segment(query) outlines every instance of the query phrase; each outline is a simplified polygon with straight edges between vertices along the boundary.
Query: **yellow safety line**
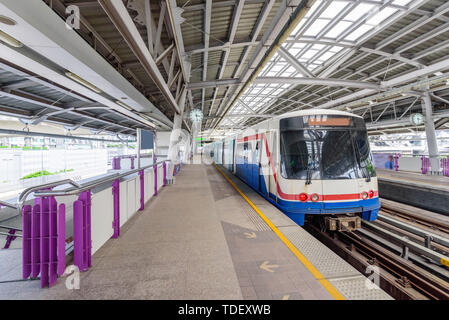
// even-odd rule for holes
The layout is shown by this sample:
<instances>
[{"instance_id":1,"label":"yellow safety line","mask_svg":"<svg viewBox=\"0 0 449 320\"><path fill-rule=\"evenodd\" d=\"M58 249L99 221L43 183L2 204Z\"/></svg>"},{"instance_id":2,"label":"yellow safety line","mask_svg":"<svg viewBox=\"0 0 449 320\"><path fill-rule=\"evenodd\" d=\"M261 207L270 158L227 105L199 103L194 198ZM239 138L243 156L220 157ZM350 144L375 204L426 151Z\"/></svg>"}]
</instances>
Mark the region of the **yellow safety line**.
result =
<instances>
[{"instance_id":1,"label":"yellow safety line","mask_svg":"<svg viewBox=\"0 0 449 320\"><path fill-rule=\"evenodd\" d=\"M306 257L286 238L266 216L256 207L253 203L227 176L216 164L214 164L217 169L226 179L237 191L248 203L259 215L267 224L272 230L284 243L295 255L302 263L313 275L328 292L337 300L345 300L344 296L326 279L322 275Z\"/></svg>"}]
</instances>

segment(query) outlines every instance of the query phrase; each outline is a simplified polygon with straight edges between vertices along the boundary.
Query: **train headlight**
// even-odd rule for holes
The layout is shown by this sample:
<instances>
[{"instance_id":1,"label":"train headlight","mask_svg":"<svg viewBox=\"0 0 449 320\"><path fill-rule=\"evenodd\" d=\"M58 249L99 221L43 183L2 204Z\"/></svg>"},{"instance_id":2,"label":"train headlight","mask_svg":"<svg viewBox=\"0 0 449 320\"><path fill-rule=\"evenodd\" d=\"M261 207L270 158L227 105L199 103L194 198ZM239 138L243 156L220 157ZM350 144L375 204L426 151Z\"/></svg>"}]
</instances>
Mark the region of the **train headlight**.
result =
<instances>
[{"instance_id":1,"label":"train headlight","mask_svg":"<svg viewBox=\"0 0 449 320\"><path fill-rule=\"evenodd\" d=\"M370 195L366 192L363 192L362 194L362 198L363 200L367 200L369 196Z\"/></svg>"},{"instance_id":2,"label":"train headlight","mask_svg":"<svg viewBox=\"0 0 449 320\"><path fill-rule=\"evenodd\" d=\"M300 201L302 202L306 202L308 199L308 195L304 193L301 193L299 196Z\"/></svg>"},{"instance_id":3,"label":"train headlight","mask_svg":"<svg viewBox=\"0 0 449 320\"><path fill-rule=\"evenodd\" d=\"M318 194L313 194L311 198L313 202L318 202L319 198Z\"/></svg>"},{"instance_id":4,"label":"train headlight","mask_svg":"<svg viewBox=\"0 0 449 320\"><path fill-rule=\"evenodd\" d=\"M371 200L374 196L374 192L375 191L371 190L369 192L369 198L371 198Z\"/></svg>"}]
</instances>

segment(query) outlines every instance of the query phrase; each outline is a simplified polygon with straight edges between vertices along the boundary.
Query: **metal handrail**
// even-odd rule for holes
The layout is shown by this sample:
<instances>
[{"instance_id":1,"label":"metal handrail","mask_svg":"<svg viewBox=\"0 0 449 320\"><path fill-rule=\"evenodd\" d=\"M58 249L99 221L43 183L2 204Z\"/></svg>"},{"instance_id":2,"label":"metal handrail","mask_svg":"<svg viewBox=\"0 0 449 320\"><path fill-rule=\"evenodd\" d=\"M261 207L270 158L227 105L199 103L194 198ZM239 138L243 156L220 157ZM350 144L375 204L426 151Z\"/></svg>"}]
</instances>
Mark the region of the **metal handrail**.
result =
<instances>
[{"instance_id":1,"label":"metal handrail","mask_svg":"<svg viewBox=\"0 0 449 320\"><path fill-rule=\"evenodd\" d=\"M111 175L107 177L92 181L82 185L70 179L66 179L54 182L31 187L24 190L19 196L18 205L12 204L4 201L0 201L0 205L14 209L18 210L20 215L22 213L22 209L25 202L27 198L30 194L34 192L36 196L40 197L45 196L65 196L76 195L88 190L92 189L102 184L113 181L132 174L154 167L167 162L171 162L171 160L164 160L147 166L136 169L130 170L120 174ZM74 186L71 189L63 191L38 191L68 184Z\"/></svg>"},{"instance_id":2,"label":"metal handrail","mask_svg":"<svg viewBox=\"0 0 449 320\"><path fill-rule=\"evenodd\" d=\"M136 169L130 170L123 173L99 179L78 187L67 190L55 191L46 191L36 192L35 195L39 197L46 196L67 196L76 195L83 192L94 188L105 183L109 182L140 172L140 171L155 167L166 162L170 162L169 160L165 160L160 162Z\"/></svg>"}]
</instances>

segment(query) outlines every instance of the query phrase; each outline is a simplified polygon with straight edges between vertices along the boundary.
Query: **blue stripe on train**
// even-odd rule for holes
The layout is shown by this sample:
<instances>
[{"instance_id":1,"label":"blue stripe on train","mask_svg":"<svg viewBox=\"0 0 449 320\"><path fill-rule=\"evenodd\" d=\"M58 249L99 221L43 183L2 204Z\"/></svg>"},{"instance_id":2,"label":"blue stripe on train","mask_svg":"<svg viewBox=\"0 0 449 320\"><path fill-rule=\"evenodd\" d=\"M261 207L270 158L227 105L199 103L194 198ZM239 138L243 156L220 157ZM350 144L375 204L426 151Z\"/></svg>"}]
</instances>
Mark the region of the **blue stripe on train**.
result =
<instances>
[{"instance_id":1,"label":"blue stripe on train","mask_svg":"<svg viewBox=\"0 0 449 320\"><path fill-rule=\"evenodd\" d=\"M303 203L299 201L288 201L278 198L277 202L275 201L276 196L270 192L269 197L263 174L260 178L260 191L258 190L259 186L257 185L258 181L254 177L258 172L258 166L250 164L241 164L236 166L236 175L271 203L278 208L299 225L304 225L304 219L306 214L331 214L354 213L362 213L362 219L369 221L373 221L377 219L378 212L380 207L380 202L378 198L365 200L361 200L330 203L327 202L323 203L322 202L316 203L311 202ZM245 167L249 167L251 169L246 169Z\"/></svg>"}]
</instances>

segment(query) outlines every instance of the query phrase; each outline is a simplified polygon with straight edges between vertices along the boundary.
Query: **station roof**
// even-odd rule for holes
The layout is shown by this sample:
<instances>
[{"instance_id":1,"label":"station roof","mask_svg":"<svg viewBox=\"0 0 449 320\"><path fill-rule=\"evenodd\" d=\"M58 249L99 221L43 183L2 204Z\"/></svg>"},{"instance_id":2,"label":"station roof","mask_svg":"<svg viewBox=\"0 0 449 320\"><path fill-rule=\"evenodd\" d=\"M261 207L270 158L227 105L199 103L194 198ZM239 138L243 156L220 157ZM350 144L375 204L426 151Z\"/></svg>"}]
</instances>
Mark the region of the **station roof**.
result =
<instances>
[{"instance_id":1,"label":"station roof","mask_svg":"<svg viewBox=\"0 0 449 320\"><path fill-rule=\"evenodd\" d=\"M47 119L72 126L116 133L132 134L138 127L165 130L171 127L174 114L179 113L178 103L185 89L187 96L186 114L193 109L202 109L204 116L202 131L210 135L238 130L283 113L313 108L335 109L349 111L364 117L372 134L423 130L410 124L410 113L422 112L420 95L427 90L431 91L435 114L434 118L438 128L447 127L449 96L449 2L442 0L158 0L133 0L113 2L104 0L45 0L24 6L24 0L10 1L0 0L4 12L19 22L17 26L0 25L0 29L22 42L25 47L15 51L62 74L68 70L102 90L101 96L89 94L57 78L44 75L6 58L0 65L0 83L4 94L0 96L1 114L14 114L32 122ZM74 6L80 10L80 29L64 31L64 36L50 29L65 22ZM35 44L25 32L47 39L64 51L64 60L58 60L55 51ZM184 125L188 130L193 125L185 115ZM30 78L31 73L40 83Z\"/></svg>"}]
</instances>

